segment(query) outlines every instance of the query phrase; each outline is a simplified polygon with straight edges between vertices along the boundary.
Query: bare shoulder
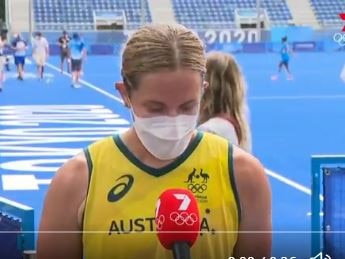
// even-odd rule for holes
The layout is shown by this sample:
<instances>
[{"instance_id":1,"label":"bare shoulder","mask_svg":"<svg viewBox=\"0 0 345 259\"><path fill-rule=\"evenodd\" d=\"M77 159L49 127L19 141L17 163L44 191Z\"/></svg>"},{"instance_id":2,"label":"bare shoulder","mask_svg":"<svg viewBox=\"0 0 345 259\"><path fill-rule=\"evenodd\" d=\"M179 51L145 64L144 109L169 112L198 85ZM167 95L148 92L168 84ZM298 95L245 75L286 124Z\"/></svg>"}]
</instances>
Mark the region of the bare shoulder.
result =
<instances>
[{"instance_id":1,"label":"bare shoulder","mask_svg":"<svg viewBox=\"0 0 345 259\"><path fill-rule=\"evenodd\" d=\"M269 215L271 210L271 191L267 175L266 175L264 167L260 161L255 157L249 153L248 153L237 147L233 147L233 159L234 175L237 189L239 196L240 203L242 208L242 216L245 217L249 211L254 212L257 204L260 204L260 209L264 209Z\"/></svg>"},{"instance_id":2,"label":"bare shoulder","mask_svg":"<svg viewBox=\"0 0 345 259\"><path fill-rule=\"evenodd\" d=\"M87 160L84 153L82 152L72 158L66 161L59 169L55 177L56 180L66 181L75 180L80 180L86 177L88 177L88 167Z\"/></svg>"},{"instance_id":3,"label":"bare shoulder","mask_svg":"<svg viewBox=\"0 0 345 259\"><path fill-rule=\"evenodd\" d=\"M84 154L80 153L66 162L58 171L53 179L45 198L43 210L40 223L40 229L37 244L37 258L48 258L52 259L59 258L82 258L82 246L81 235L76 231L81 231L81 224L78 212L86 197L88 184L88 167L86 158ZM77 232L72 234L60 232L61 231L75 231ZM50 233L43 233L48 230Z\"/></svg>"},{"instance_id":4,"label":"bare shoulder","mask_svg":"<svg viewBox=\"0 0 345 259\"><path fill-rule=\"evenodd\" d=\"M234 173L237 180L238 184L241 184L243 180L247 186L250 184L258 184L258 181L263 181L264 183L267 179L264 168L261 162L255 157L249 153L237 147L233 146L233 159Z\"/></svg>"},{"instance_id":5,"label":"bare shoulder","mask_svg":"<svg viewBox=\"0 0 345 259\"><path fill-rule=\"evenodd\" d=\"M57 191L59 193L64 196L73 195L69 197L72 197L78 200L83 199L82 197L86 195L88 184L88 166L86 158L83 152L79 154L65 162L57 172L51 184L49 192L53 192Z\"/></svg>"},{"instance_id":6,"label":"bare shoulder","mask_svg":"<svg viewBox=\"0 0 345 259\"><path fill-rule=\"evenodd\" d=\"M57 172L51 183L46 196L43 216L50 213L57 215L63 212L65 215L70 214L71 220L79 226L78 211L82 205L87 195L88 183L88 178L89 174L87 161L84 153L80 153L63 164Z\"/></svg>"}]
</instances>

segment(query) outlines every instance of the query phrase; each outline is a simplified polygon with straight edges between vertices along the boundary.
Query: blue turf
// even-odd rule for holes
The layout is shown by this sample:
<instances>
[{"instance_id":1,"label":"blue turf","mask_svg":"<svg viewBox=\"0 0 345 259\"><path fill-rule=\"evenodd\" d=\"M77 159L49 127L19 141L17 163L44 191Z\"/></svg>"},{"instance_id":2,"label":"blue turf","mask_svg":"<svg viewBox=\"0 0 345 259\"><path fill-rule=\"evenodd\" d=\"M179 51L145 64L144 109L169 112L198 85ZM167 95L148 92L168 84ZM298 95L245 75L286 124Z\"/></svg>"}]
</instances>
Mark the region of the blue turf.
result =
<instances>
[{"instance_id":1,"label":"blue turf","mask_svg":"<svg viewBox=\"0 0 345 259\"><path fill-rule=\"evenodd\" d=\"M341 82L339 75L345 59L344 53L298 53L291 61L291 69L295 77L294 81L286 81L284 74L278 81L271 81L270 76L276 72L279 56L272 54L239 54L237 58L243 69L249 87L248 91L253 139L254 154L261 160L265 167L310 189L311 178L310 171L310 155L315 154L334 154L345 153L345 133L344 129L345 103L345 83ZM129 120L129 113L120 103L85 86L80 89L73 89L69 86L71 79L49 68L46 71L54 76L50 82L39 82L36 78L19 82L15 79L10 79L5 82L5 90L0 95L0 105L67 104L100 104L125 118ZM273 195L273 218L274 230L304 231L310 229L310 220L307 214L310 210L310 196L274 178L270 177ZM118 96L114 88L114 82L120 79L119 57L98 57L89 57L85 65L85 75L83 79L99 87L108 92ZM274 251L279 252L283 256L287 256L288 250L292 257L296 251L292 249L294 244L303 245L303 249L299 253L307 256L309 252L309 234L275 234L274 243ZM38 223L42 202L48 186L42 185L39 191L4 191L0 188L0 195L23 203L36 208L36 227ZM83 148L91 141L82 141L73 143L37 145L39 146ZM17 160L33 158L19 157L20 158L2 156L1 144L5 141L4 136L0 141L0 163ZM34 172L37 178L43 179L52 178L53 172ZM70 127L71 125L48 124L42 125L48 127ZM0 169L0 174L7 174L22 173ZM58 57L53 57L49 60L53 65L58 65ZM28 71L35 71L32 65L27 67ZM69 158L65 156L56 158ZM0 131L0 137L4 135ZM6 128L0 125L2 129Z\"/></svg>"}]
</instances>

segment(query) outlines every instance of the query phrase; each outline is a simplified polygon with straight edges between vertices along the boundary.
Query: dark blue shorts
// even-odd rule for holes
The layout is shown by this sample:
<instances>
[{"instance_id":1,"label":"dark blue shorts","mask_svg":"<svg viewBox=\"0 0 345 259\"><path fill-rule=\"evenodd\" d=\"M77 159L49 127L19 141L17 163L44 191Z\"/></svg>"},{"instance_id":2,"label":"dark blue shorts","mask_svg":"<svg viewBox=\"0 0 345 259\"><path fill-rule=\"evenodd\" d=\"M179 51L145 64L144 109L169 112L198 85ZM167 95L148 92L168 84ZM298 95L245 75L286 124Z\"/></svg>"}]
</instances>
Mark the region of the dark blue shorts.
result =
<instances>
[{"instance_id":1,"label":"dark blue shorts","mask_svg":"<svg viewBox=\"0 0 345 259\"><path fill-rule=\"evenodd\" d=\"M14 56L14 61L16 66L20 65L24 66L25 64L25 56Z\"/></svg>"},{"instance_id":2,"label":"dark blue shorts","mask_svg":"<svg viewBox=\"0 0 345 259\"><path fill-rule=\"evenodd\" d=\"M82 59L73 59L72 57L71 62L71 68L72 72L79 72L81 71L82 63Z\"/></svg>"},{"instance_id":3,"label":"dark blue shorts","mask_svg":"<svg viewBox=\"0 0 345 259\"><path fill-rule=\"evenodd\" d=\"M283 65L288 66L289 64L289 60L283 59L282 61L281 59L280 66Z\"/></svg>"}]
</instances>

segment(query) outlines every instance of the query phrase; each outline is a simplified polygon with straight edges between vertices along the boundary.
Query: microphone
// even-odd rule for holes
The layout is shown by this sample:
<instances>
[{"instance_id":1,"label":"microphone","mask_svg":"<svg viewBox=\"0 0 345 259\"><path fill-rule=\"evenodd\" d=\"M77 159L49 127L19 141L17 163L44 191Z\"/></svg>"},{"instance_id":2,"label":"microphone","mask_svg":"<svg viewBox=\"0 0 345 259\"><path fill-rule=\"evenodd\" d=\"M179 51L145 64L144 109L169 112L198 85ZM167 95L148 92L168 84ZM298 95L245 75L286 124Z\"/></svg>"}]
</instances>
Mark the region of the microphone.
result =
<instances>
[{"instance_id":1,"label":"microphone","mask_svg":"<svg viewBox=\"0 0 345 259\"><path fill-rule=\"evenodd\" d=\"M173 255L174 259L190 259L190 249L196 241L200 230L200 215L196 198L194 197L193 193L188 190L182 189L170 189L163 192L160 196L156 204L155 220L157 233L158 238L163 247L173 251Z\"/></svg>"}]
</instances>

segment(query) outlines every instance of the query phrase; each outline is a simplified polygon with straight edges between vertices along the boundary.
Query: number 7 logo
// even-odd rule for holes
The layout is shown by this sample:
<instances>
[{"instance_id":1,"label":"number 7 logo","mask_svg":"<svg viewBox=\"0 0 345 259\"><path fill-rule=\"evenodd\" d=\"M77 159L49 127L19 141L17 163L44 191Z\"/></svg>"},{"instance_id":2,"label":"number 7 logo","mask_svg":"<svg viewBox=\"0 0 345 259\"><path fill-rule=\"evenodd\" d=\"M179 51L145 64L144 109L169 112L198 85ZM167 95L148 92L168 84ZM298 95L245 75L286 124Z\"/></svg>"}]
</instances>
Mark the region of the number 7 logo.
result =
<instances>
[{"instance_id":1,"label":"number 7 logo","mask_svg":"<svg viewBox=\"0 0 345 259\"><path fill-rule=\"evenodd\" d=\"M182 200L182 202L179 208L178 209L179 211L183 211L187 210L190 204L191 200L187 195L183 194L174 194L175 198L179 200Z\"/></svg>"}]
</instances>

